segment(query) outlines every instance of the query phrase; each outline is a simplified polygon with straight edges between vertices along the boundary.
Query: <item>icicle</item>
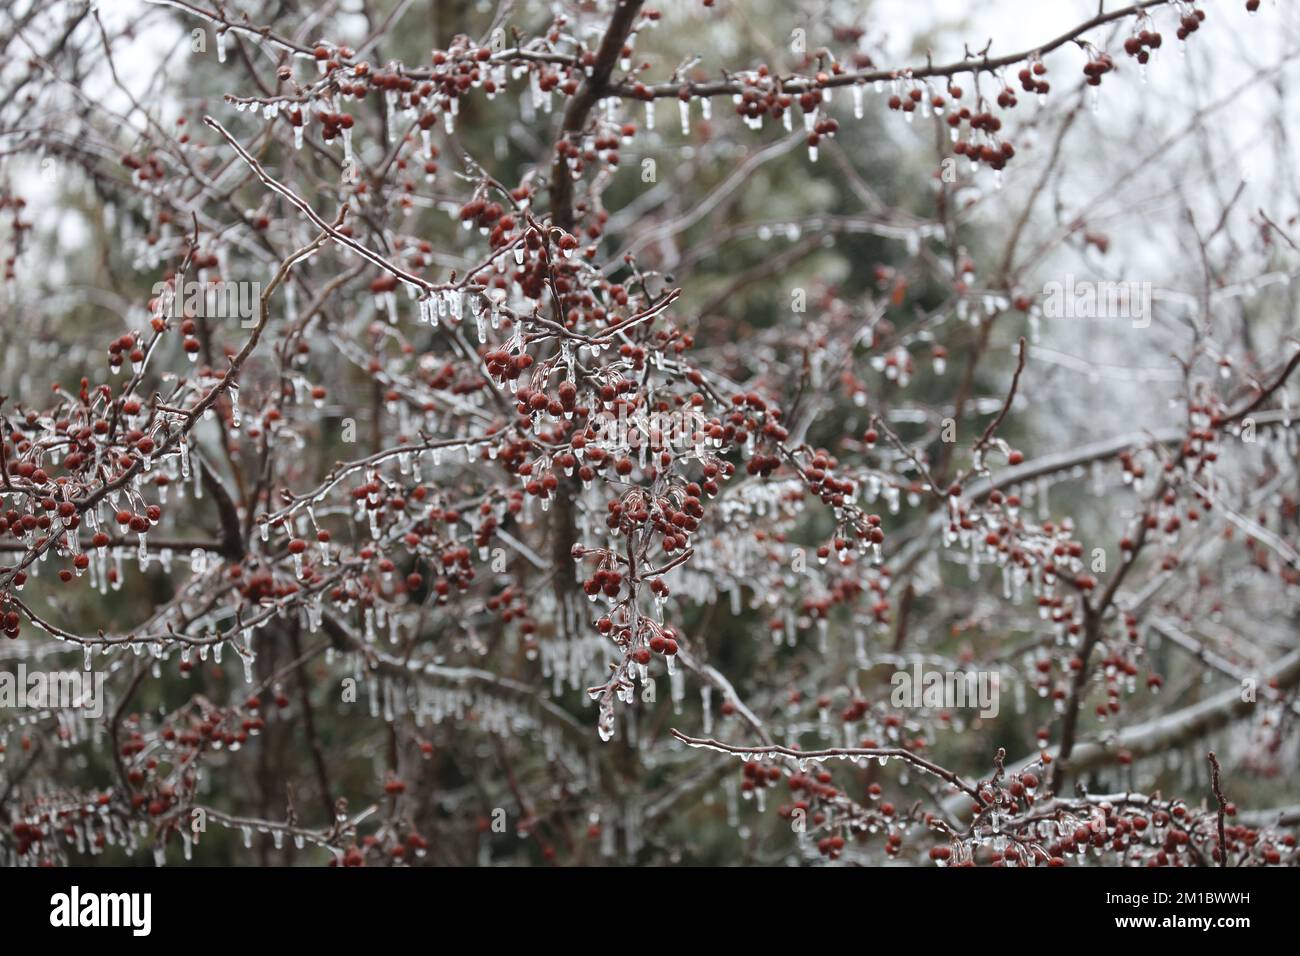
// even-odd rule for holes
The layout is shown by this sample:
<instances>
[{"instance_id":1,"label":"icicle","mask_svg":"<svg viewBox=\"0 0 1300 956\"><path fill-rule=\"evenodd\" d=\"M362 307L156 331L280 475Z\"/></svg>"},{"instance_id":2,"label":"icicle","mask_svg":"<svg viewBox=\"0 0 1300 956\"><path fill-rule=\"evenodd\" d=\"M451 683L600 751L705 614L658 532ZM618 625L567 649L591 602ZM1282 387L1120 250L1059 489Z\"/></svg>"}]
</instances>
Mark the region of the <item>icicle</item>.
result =
<instances>
[{"instance_id":1,"label":"icicle","mask_svg":"<svg viewBox=\"0 0 1300 956\"><path fill-rule=\"evenodd\" d=\"M349 127L342 130L342 138L344 150L344 158L343 173L345 181L352 181L355 164L355 159L352 144L352 131Z\"/></svg>"}]
</instances>

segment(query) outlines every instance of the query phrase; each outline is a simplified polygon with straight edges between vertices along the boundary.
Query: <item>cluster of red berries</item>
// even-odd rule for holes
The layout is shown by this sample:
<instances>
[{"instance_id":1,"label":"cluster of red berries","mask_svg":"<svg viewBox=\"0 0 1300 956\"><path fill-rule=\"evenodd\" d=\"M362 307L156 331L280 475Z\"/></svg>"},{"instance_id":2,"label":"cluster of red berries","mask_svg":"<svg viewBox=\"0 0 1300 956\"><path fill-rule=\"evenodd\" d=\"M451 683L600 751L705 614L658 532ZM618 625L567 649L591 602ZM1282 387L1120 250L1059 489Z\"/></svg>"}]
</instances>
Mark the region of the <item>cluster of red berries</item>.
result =
<instances>
[{"instance_id":1,"label":"cluster of red berries","mask_svg":"<svg viewBox=\"0 0 1300 956\"><path fill-rule=\"evenodd\" d=\"M981 144L973 141L959 140L953 146L954 154L965 156L973 162L984 164L995 170L1001 170L1015 154L1015 149L1009 141L992 141ZM985 111L970 117L970 124L973 130L983 130L991 139L1002 127L1001 119Z\"/></svg>"},{"instance_id":2,"label":"cluster of red berries","mask_svg":"<svg viewBox=\"0 0 1300 956\"><path fill-rule=\"evenodd\" d=\"M532 642L532 635L536 633L536 622L531 618L526 593L515 585L509 585L498 594L492 596L486 602L486 608L499 614L503 624L518 622L520 631L525 637L526 641ZM528 646L536 646L534 642Z\"/></svg>"},{"instance_id":3,"label":"cluster of red berries","mask_svg":"<svg viewBox=\"0 0 1300 956\"><path fill-rule=\"evenodd\" d=\"M813 129L809 134L806 141L809 147L817 147L823 137L833 137L838 130L839 126L838 121L833 118L823 118L816 122Z\"/></svg>"},{"instance_id":4,"label":"cluster of red berries","mask_svg":"<svg viewBox=\"0 0 1300 956\"><path fill-rule=\"evenodd\" d=\"M255 571L246 571L241 565L233 565L228 572L228 576L235 581L239 593L251 603L256 604L264 600L272 600L282 598L297 592L298 587L291 582L280 580L268 569L263 568Z\"/></svg>"},{"instance_id":5,"label":"cluster of red berries","mask_svg":"<svg viewBox=\"0 0 1300 956\"><path fill-rule=\"evenodd\" d=\"M1180 25L1176 33L1178 40L1185 40L1190 34L1195 32L1199 29L1200 25L1206 18L1206 13L1198 7L1180 18Z\"/></svg>"},{"instance_id":6,"label":"cluster of red berries","mask_svg":"<svg viewBox=\"0 0 1300 956\"><path fill-rule=\"evenodd\" d=\"M889 109L906 113L913 113L922 102L925 96L925 90L919 86L914 86L907 91L905 97L898 94L892 94L887 101ZM944 104L943 98L939 96L934 96L931 104L937 108L942 108ZM950 125L955 125L950 117Z\"/></svg>"},{"instance_id":7,"label":"cluster of red berries","mask_svg":"<svg viewBox=\"0 0 1300 956\"><path fill-rule=\"evenodd\" d=\"M602 159L611 166L618 166L619 156L616 148L618 139L608 135L600 138L600 147L593 142L590 148L585 149L576 142L562 138L556 145L556 156L566 164L573 177L580 177L585 170L587 163Z\"/></svg>"},{"instance_id":8,"label":"cluster of red berries","mask_svg":"<svg viewBox=\"0 0 1300 956\"><path fill-rule=\"evenodd\" d=\"M504 350L492 350L484 353L483 357L488 373L494 378L502 382L518 379L523 371L532 366L534 360L531 355L524 353L513 355Z\"/></svg>"},{"instance_id":9,"label":"cluster of red berries","mask_svg":"<svg viewBox=\"0 0 1300 956\"><path fill-rule=\"evenodd\" d=\"M161 736L166 743L178 745L187 751L171 762L189 766L196 760L199 752L207 748L231 747L245 743L265 727L264 718L260 716L261 698L249 697L243 710L233 707L226 710L211 710L202 715L188 717L186 726L179 728L170 724L162 729ZM150 778L160 765L156 758L148 757L142 766L131 768L127 778L137 786ZM130 738L122 747L122 757L128 758L144 751L145 738L136 730L132 730ZM282 709L288 706L288 698L281 693L276 698L277 705Z\"/></svg>"},{"instance_id":10,"label":"cluster of red berries","mask_svg":"<svg viewBox=\"0 0 1300 956\"><path fill-rule=\"evenodd\" d=\"M1135 460L1133 451L1121 451L1118 457L1124 472L1132 481L1137 481L1145 477L1145 468Z\"/></svg>"},{"instance_id":11,"label":"cluster of red berries","mask_svg":"<svg viewBox=\"0 0 1300 956\"><path fill-rule=\"evenodd\" d=\"M403 861L407 856L408 852L413 852L417 855L424 853L429 847L428 841L419 833L412 831L406 837L404 843L395 843L389 850L390 857L395 861Z\"/></svg>"},{"instance_id":12,"label":"cluster of red berries","mask_svg":"<svg viewBox=\"0 0 1300 956\"><path fill-rule=\"evenodd\" d=\"M160 181L164 176L164 168L160 159L156 153L151 152L142 159L131 154L123 154L120 161L122 166L133 171L133 177L137 182Z\"/></svg>"},{"instance_id":13,"label":"cluster of red berries","mask_svg":"<svg viewBox=\"0 0 1300 956\"><path fill-rule=\"evenodd\" d=\"M828 452L819 448L803 472L803 476L810 491L818 496L824 503L836 508L843 507L854 493L856 486L852 480L846 479L841 481L836 478L833 472L840 462ZM873 524L880 525L878 516ZM883 541L883 533L879 540Z\"/></svg>"},{"instance_id":14,"label":"cluster of red berries","mask_svg":"<svg viewBox=\"0 0 1300 956\"><path fill-rule=\"evenodd\" d=\"M133 333L127 333L114 340L108 347L109 365L115 369L123 364L124 356L132 362L137 363L144 360L144 352L138 345Z\"/></svg>"},{"instance_id":15,"label":"cluster of red berries","mask_svg":"<svg viewBox=\"0 0 1300 956\"><path fill-rule=\"evenodd\" d=\"M475 46L467 42L455 43L448 51L434 50L431 54L433 86L449 98L455 98L466 93L470 88L481 81L485 92L491 94L496 92L497 86L490 76L483 76L483 67L491 58L491 48Z\"/></svg>"},{"instance_id":16,"label":"cluster of red berries","mask_svg":"<svg viewBox=\"0 0 1300 956\"><path fill-rule=\"evenodd\" d=\"M11 210L10 224L11 228L14 253L6 257L4 263L5 267L4 276L5 280L14 280L15 274L17 254L23 247L24 234L32 228L32 222L22 218L22 211L26 206L25 198L6 192L0 193L0 210Z\"/></svg>"},{"instance_id":17,"label":"cluster of red berries","mask_svg":"<svg viewBox=\"0 0 1300 956\"><path fill-rule=\"evenodd\" d=\"M544 413L556 419L562 418L566 413L573 414L577 408L577 391L573 383L566 380L558 386L556 395L550 396L543 391L526 386L520 387L516 392L516 409L521 418L531 428L531 416ZM501 353L496 353L495 364L497 369L502 371ZM532 363L525 363L525 368Z\"/></svg>"},{"instance_id":18,"label":"cluster of red berries","mask_svg":"<svg viewBox=\"0 0 1300 956\"><path fill-rule=\"evenodd\" d=\"M1157 49L1162 45L1162 37L1159 32L1149 31L1144 29L1137 34L1126 39L1124 46L1125 52L1130 56L1136 58L1140 64L1145 64L1149 61L1152 50Z\"/></svg>"},{"instance_id":19,"label":"cluster of red berries","mask_svg":"<svg viewBox=\"0 0 1300 956\"><path fill-rule=\"evenodd\" d=\"M593 597L602 593L609 598L616 598L620 592L623 579L620 572L610 569L599 569L583 582L583 589L586 594Z\"/></svg>"},{"instance_id":20,"label":"cluster of red berries","mask_svg":"<svg viewBox=\"0 0 1300 956\"><path fill-rule=\"evenodd\" d=\"M819 597L808 596L804 598L802 607L805 614L814 619L827 619L832 608L836 606L851 606L863 590L862 583L849 577L837 581L831 586L827 594ZM823 545L818 548L819 559L829 555L829 546Z\"/></svg>"},{"instance_id":21,"label":"cluster of red berries","mask_svg":"<svg viewBox=\"0 0 1300 956\"><path fill-rule=\"evenodd\" d=\"M684 495L680 509L674 507L669 501L661 500L653 515L653 526L662 536L662 550L667 554L686 549L688 542L688 536L698 530L701 521L704 517L704 512L700 497L702 490L700 486L694 482L688 482L684 489Z\"/></svg>"},{"instance_id":22,"label":"cluster of red berries","mask_svg":"<svg viewBox=\"0 0 1300 956\"><path fill-rule=\"evenodd\" d=\"M196 355L201 349L201 343L197 336L197 327L195 321L188 318L182 321L181 330L183 336L182 347L187 354L192 356Z\"/></svg>"},{"instance_id":23,"label":"cluster of red berries","mask_svg":"<svg viewBox=\"0 0 1300 956\"><path fill-rule=\"evenodd\" d=\"M1120 696L1121 698L1120 679L1135 677L1137 673L1137 665L1121 653L1111 653L1102 658L1101 665L1106 676L1106 685L1107 701L1096 706L1097 717L1103 720L1109 715L1118 714L1121 709ZM1074 658L1071 663L1073 669Z\"/></svg>"},{"instance_id":24,"label":"cluster of red berries","mask_svg":"<svg viewBox=\"0 0 1300 956\"><path fill-rule=\"evenodd\" d=\"M990 144L981 145L964 141L959 141L954 144L953 151L958 155L965 155L973 162L982 163L996 170L1002 170L1015 153L1014 148L1011 143L1004 141L997 146Z\"/></svg>"},{"instance_id":25,"label":"cluster of red berries","mask_svg":"<svg viewBox=\"0 0 1300 956\"><path fill-rule=\"evenodd\" d=\"M434 50L430 56L434 66L431 78L417 83L419 77L394 68L372 71L369 62L348 63L355 54L348 47L339 47L332 53L326 46L317 46L314 52L315 58L324 65L326 74L334 73L344 66L355 82L349 82L346 76L335 79L335 84L340 95L361 99L371 90L404 95L412 106L417 106L440 91L451 97L458 97L483 78L479 65L490 58L490 49L478 48L467 52L463 46L448 51ZM484 89L491 94L497 89L490 77L483 82ZM425 130L433 124L422 117L420 123ZM457 61L448 69L448 62L453 56Z\"/></svg>"},{"instance_id":26,"label":"cluster of red berries","mask_svg":"<svg viewBox=\"0 0 1300 956\"><path fill-rule=\"evenodd\" d=\"M492 229L497 223L501 221L505 213L503 206L498 202L475 198L464 204L459 211L459 218L462 223L471 223L482 229ZM514 225L513 217L509 217L509 224L506 229L512 229Z\"/></svg>"},{"instance_id":27,"label":"cluster of red berries","mask_svg":"<svg viewBox=\"0 0 1300 956\"><path fill-rule=\"evenodd\" d=\"M1039 78L1047 74L1047 66L1039 59L1018 72L1018 78L1022 89L1026 92L1044 95L1050 91L1050 83Z\"/></svg>"},{"instance_id":28,"label":"cluster of red berries","mask_svg":"<svg viewBox=\"0 0 1300 956\"><path fill-rule=\"evenodd\" d=\"M146 532L161 519L161 508L156 505L148 505L145 514L137 514L125 509L116 512L115 519L118 524L138 534Z\"/></svg>"},{"instance_id":29,"label":"cluster of red berries","mask_svg":"<svg viewBox=\"0 0 1300 956\"><path fill-rule=\"evenodd\" d=\"M1114 70L1114 63L1109 54L1103 52L1098 54L1086 63L1083 69L1088 84L1092 86L1099 86L1103 75Z\"/></svg>"},{"instance_id":30,"label":"cluster of red berries","mask_svg":"<svg viewBox=\"0 0 1300 956\"><path fill-rule=\"evenodd\" d=\"M326 111L316 113L316 118L322 126L321 138L328 142L342 135L345 130L349 130L353 128L355 120L352 115L344 113L333 113Z\"/></svg>"},{"instance_id":31,"label":"cluster of red berries","mask_svg":"<svg viewBox=\"0 0 1300 956\"><path fill-rule=\"evenodd\" d=\"M651 652L668 656L674 656L678 651L678 642L673 631L669 628L663 628L649 639L647 643L648 648Z\"/></svg>"},{"instance_id":32,"label":"cluster of red berries","mask_svg":"<svg viewBox=\"0 0 1300 956\"><path fill-rule=\"evenodd\" d=\"M745 792L751 792L767 788L781 779L781 770L775 766L764 766L759 761L749 760L743 765L741 789Z\"/></svg>"},{"instance_id":33,"label":"cluster of red berries","mask_svg":"<svg viewBox=\"0 0 1300 956\"><path fill-rule=\"evenodd\" d=\"M812 803L833 800L840 796L840 791L832 785L833 777L829 771L822 769L815 772L798 772L790 775L787 784L793 794L805 793L808 799L801 799L788 808L782 808L783 811L800 811L806 814L812 809ZM819 812L807 821L815 826L824 822L824 818Z\"/></svg>"}]
</instances>

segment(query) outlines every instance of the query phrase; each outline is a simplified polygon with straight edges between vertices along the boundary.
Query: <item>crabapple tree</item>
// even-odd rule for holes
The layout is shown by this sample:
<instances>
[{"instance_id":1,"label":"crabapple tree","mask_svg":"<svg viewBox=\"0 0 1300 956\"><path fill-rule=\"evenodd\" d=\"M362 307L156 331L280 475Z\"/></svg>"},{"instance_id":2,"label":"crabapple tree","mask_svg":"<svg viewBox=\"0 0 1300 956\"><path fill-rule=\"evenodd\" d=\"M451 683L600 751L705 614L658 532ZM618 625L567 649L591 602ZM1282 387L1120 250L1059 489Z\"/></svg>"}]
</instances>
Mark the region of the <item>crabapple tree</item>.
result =
<instances>
[{"instance_id":1,"label":"crabapple tree","mask_svg":"<svg viewBox=\"0 0 1300 956\"><path fill-rule=\"evenodd\" d=\"M994 39L976 43L917 3L617 0L414 3L14 0L0 11L0 236L5 262L0 370L0 625L0 860L10 865L143 861L342 865L853 862L928 865L1295 865L1300 600L1295 297L1300 206L1287 130L1300 15L1261 0L1060 3L1024 21L1011 2L983 4Z\"/></svg>"}]
</instances>

